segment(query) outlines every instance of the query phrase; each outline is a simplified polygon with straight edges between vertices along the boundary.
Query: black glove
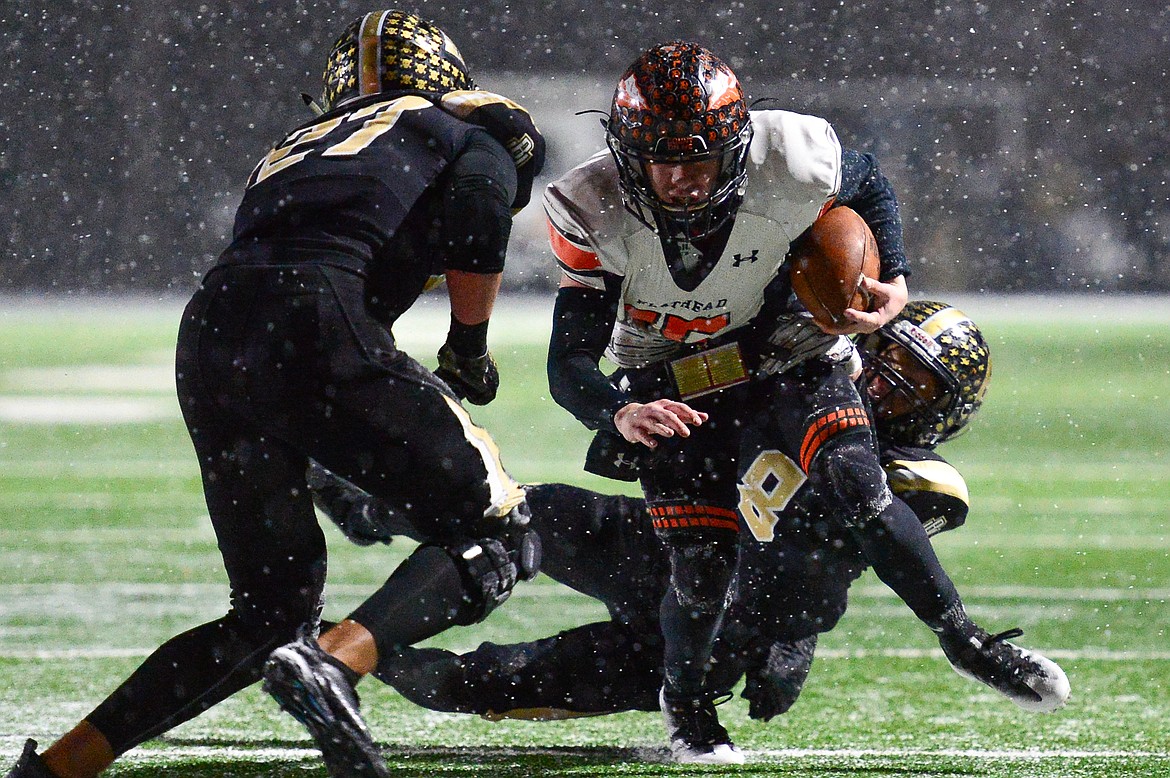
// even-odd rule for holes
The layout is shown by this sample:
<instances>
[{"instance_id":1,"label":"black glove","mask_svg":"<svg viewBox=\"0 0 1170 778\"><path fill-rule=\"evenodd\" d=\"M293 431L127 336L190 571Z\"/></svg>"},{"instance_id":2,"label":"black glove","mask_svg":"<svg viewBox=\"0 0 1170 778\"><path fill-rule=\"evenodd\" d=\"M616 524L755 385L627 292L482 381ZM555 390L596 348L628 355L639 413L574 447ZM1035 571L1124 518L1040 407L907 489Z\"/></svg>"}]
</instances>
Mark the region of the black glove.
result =
<instances>
[{"instance_id":1,"label":"black glove","mask_svg":"<svg viewBox=\"0 0 1170 778\"><path fill-rule=\"evenodd\" d=\"M810 669L817 641L815 634L795 642L777 642L772 644L764 661L747 670L742 696L749 701L749 717L769 722L773 717L786 713L798 699Z\"/></svg>"},{"instance_id":2,"label":"black glove","mask_svg":"<svg viewBox=\"0 0 1170 778\"><path fill-rule=\"evenodd\" d=\"M467 357L456 354L449 344L445 344L438 352L438 366L434 374L446 383L456 395L475 405L486 405L495 399L500 381L497 365L489 351L478 357Z\"/></svg>"}]
</instances>

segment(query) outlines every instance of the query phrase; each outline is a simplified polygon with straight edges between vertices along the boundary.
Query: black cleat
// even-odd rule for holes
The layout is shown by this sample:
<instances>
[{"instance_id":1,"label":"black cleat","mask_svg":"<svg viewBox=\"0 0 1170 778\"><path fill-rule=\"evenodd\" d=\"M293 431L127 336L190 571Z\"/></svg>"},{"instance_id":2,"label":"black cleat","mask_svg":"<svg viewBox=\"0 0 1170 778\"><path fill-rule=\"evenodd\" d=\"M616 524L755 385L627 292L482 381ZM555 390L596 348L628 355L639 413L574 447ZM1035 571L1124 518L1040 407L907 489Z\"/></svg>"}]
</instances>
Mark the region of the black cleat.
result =
<instances>
[{"instance_id":1,"label":"black cleat","mask_svg":"<svg viewBox=\"0 0 1170 778\"><path fill-rule=\"evenodd\" d=\"M1012 644L1007 639L1023 635L1022 630L1014 629L992 635L962 614L960 618L952 620L936 630L942 650L955 671L962 676L981 682L1002 694L1023 709L1033 712L1052 712L1064 705L1071 693L1067 676L1058 665L1045 657Z\"/></svg>"},{"instance_id":2,"label":"black cleat","mask_svg":"<svg viewBox=\"0 0 1170 778\"><path fill-rule=\"evenodd\" d=\"M659 693L659 702L670 743L670 749L673 760L681 764L744 765L744 756L731 741L728 733L719 723L714 703L708 698L667 699L664 687Z\"/></svg>"},{"instance_id":3,"label":"black cleat","mask_svg":"<svg viewBox=\"0 0 1170 778\"><path fill-rule=\"evenodd\" d=\"M797 641L779 641L772 644L762 665L747 672L742 696L749 701L749 715L754 719L769 721L774 717L788 712L800 695L811 668L818 637L814 634Z\"/></svg>"},{"instance_id":4,"label":"black cleat","mask_svg":"<svg viewBox=\"0 0 1170 778\"><path fill-rule=\"evenodd\" d=\"M6 775L5 778L58 778L55 774L51 772L41 759L36 750L37 744L35 740L27 739L23 751L17 762Z\"/></svg>"},{"instance_id":5,"label":"black cleat","mask_svg":"<svg viewBox=\"0 0 1170 778\"><path fill-rule=\"evenodd\" d=\"M273 651L263 670L263 689L276 700L280 707L303 724L315 740L331 778L389 778L390 772L360 715L358 695L341 669L331 663L312 637L303 635L296 640Z\"/></svg>"}]
</instances>

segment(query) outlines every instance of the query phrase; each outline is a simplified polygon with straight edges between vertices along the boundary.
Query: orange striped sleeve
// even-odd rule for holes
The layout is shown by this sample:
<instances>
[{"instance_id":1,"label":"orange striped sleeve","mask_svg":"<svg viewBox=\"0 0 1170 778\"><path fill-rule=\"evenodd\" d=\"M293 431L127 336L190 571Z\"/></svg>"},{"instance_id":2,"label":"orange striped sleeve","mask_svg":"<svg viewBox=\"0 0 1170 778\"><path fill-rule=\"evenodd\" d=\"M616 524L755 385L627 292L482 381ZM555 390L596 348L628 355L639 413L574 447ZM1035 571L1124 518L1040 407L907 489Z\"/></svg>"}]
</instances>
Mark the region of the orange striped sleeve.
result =
<instances>
[{"instance_id":1,"label":"orange striped sleeve","mask_svg":"<svg viewBox=\"0 0 1170 778\"><path fill-rule=\"evenodd\" d=\"M559 263L566 272L582 275L595 276L600 274L602 266L599 256L580 242L572 239L558 229L550 220L546 220L551 246Z\"/></svg>"},{"instance_id":2,"label":"orange striped sleeve","mask_svg":"<svg viewBox=\"0 0 1170 778\"><path fill-rule=\"evenodd\" d=\"M710 505L657 505L647 507L653 526L661 530L705 528L719 529L734 532L739 532L738 516L735 511Z\"/></svg>"},{"instance_id":3,"label":"orange striped sleeve","mask_svg":"<svg viewBox=\"0 0 1170 778\"><path fill-rule=\"evenodd\" d=\"M870 421L864 409L859 406L845 406L824 413L813 421L807 428L800 450L800 467L805 473L809 472L813 458L827 440L835 435L848 431L870 426Z\"/></svg>"}]
</instances>

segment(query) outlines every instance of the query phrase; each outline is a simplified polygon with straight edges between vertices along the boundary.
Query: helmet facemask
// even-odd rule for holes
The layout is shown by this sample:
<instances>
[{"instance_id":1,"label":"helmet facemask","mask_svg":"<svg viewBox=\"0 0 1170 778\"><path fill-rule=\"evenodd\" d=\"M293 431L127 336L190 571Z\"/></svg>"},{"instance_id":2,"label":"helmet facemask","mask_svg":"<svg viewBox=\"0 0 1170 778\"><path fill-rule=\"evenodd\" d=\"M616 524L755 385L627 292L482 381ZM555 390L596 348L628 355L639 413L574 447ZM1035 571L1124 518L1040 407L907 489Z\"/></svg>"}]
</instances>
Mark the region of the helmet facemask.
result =
<instances>
[{"instance_id":1,"label":"helmet facemask","mask_svg":"<svg viewBox=\"0 0 1170 778\"><path fill-rule=\"evenodd\" d=\"M744 195L748 154L752 133L748 112L738 80L729 67L708 50L692 43L674 42L652 48L631 65L618 84L606 127L607 143L615 161L625 206L637 219L663 237L690 241L710 235L733 217ZM700 166L713 162L706 191L685 196L656 189L652 166Z\"/></svg>"},{"instance_id":2,"label":"helmet facemask","mask_svg":"<svg viewBox=\"0 0 1170 778\"><path fill-rule=\"evenodd\" d=\"M701 135L680 139L665 137L659 139L652 151L643 151L627 147L611 132L607 132L607 142L617 164L619 180L627 208L643 223L661 235L697 239L713 233L734 215L741 201L746 180L746 162L752 131L748 124L734 139L709 149ZM716 162L707 195L687 200L684 204L667 201L654 187L650 170L652 165L699 165L710 161ZM681 152L670 149L681 145L691 146L689 150Z\"/></svg>"},{"instance_id":3,"label":"helmet facemask","mask_svg":"<svg viewBox=\"0 0 1170 778\"><path fill-rule=\"evenodd\" d=\"M953 405L958 402L957 383L948 372L936 370L893 341L888 341L881 351L869 358L864 369L867 385L871 387L884 385L889 390L871 399L875 425L883 436L923 446L936 446L940 436L932 431L941 426L953 410ZM900 363L904 360L890 358L894 349L900 349L920 366L918 370L934 379L928 383L919 378L913 378Z\"/></svg>"}]
</instances>

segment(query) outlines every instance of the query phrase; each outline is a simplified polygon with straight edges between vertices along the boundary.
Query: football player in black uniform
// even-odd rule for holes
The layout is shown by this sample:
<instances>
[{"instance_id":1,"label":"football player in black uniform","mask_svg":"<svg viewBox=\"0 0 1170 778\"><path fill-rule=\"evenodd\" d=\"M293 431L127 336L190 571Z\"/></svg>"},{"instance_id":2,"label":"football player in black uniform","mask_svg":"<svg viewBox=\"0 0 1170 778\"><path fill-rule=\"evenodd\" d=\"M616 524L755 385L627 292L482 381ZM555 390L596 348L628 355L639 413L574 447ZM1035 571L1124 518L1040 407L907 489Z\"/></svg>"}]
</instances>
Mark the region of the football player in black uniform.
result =
<instances>
[{"instance_id":1,"label":"football player in black uniform","mask_svg":"<svg viewBox=\"0 0 1170 778\"><path fill-rule=\"evenodd\" d=\"M231 608L225 616L181 634L164 644L82 722L39 756L31 740L10 776L95 776L123 752L172 728L264 676L266 690L314 735L332 776L387 775L387 769L361 719L352 685L386 653L458 624L474 624L506 599L516 582L534 577L540 560L536 535L529 529L523 489L506 474L492 438L473 422L458 400L487 404L495 395L499 377L487 347L487 329L500 279L514 211L526 204L543 159L543 141L525 110L505 98L477 89L456 46L441 29L410 13L387 11L363 15L346 28L328 55L320 115L289 133L261 159L248 180L231 241L184 311L177 347L177 391L202 471L205 496L231 586ZM326 544L304 478L310 456L373 494L411 503L413 531L425 541L350 618L316 639L326 565ZM452 322L435 374L398 349L390 328L431 282L446 277Z\"/></svg>"},{"instance_id":2,"label":"football player in black uniform","mask_svg":"<svg viewBox=\"0 0 1170 778\"><path fill-rule=\"evenodd\" d=\"M658 605L670 575L666 546L652 531L643 499L610 496L563 484L527 486L533 526L544 538L544 573L606 604L612 619L573 628L537 641L503 645L487 643L462 656L433 648L409 648L383 657L375 675L416 703L436 710L479 714L488 718L560 719L630 710L657 711L662 675ZM860 549L848 532L826 520L817 492L779 450L763 449L740 485L740 510L753 536L742 544L740 585L712 654L711 683L718 694L728 694L743 676L751 717L767 720L788 710L795 701L809 671L818 634L831 630L845 611L848 588L867 566ZM930 536L963 525L969 509L965 480L933 449L964 429L983 400L991 372L986 341L973 321L949 304L912 300L895 320L863 340L864 377L862 381L878 433L883 467L895 497L910 508ZM1050 711L1062 705L1068 694L1067 677L1052 661L1006 642L1017 630L993 636L978 631L979 648L939 639L955 670L969 677L974 664L979 679L1027 710ZM314 480L319 505L357 542L387 541L395 528L405 529L398 512L317 470Z\"/></svg>"}]
</instances>

